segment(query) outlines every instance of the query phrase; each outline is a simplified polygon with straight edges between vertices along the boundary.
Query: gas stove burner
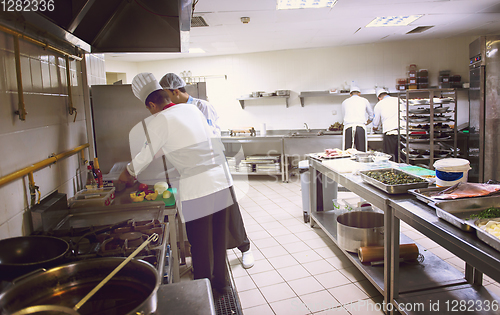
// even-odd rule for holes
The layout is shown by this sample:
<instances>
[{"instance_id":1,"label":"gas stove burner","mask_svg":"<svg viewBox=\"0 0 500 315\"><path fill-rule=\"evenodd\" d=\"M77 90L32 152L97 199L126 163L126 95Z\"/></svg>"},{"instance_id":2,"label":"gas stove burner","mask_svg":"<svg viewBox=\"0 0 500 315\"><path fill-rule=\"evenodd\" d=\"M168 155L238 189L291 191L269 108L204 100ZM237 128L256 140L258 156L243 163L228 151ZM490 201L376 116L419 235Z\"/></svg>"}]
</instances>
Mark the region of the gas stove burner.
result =
<instances>
[{"instance_id":1,"label":"gas stove burner","mask_svg":"<svg viewBox=\"0 0 500 315\"><path fill-rule=\"evenodd\" d=\"M119 239L123 241L124 243L125 248L134 247L139 247L143 242L145 240L144 236L145 235L140 232L128 232L119 235Z\"/></svg>"}]
</instances>

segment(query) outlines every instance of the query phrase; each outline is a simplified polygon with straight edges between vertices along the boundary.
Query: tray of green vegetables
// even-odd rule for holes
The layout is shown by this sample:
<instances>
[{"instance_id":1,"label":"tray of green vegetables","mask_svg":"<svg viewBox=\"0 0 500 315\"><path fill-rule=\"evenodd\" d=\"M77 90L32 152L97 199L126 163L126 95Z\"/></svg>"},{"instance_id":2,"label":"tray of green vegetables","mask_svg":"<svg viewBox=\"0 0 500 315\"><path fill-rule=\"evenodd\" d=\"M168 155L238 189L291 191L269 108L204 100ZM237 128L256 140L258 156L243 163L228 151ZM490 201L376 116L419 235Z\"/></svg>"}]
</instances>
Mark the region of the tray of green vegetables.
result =
<instances>
[{"instance_id":1,"label":"tray of green vegetables","mask_svg":"<svg viewBox=\"0 0 500 315\"><path fill-rule=\"evenodd\" d=\"M380 189L389 194L400 194L407 193L409 189L426 188L430 184L427 180L421 177L414 175L408 173L396 168L386 168L382 169L360 171L360 175L364 181Z\"/></svg>"}]
</instances>

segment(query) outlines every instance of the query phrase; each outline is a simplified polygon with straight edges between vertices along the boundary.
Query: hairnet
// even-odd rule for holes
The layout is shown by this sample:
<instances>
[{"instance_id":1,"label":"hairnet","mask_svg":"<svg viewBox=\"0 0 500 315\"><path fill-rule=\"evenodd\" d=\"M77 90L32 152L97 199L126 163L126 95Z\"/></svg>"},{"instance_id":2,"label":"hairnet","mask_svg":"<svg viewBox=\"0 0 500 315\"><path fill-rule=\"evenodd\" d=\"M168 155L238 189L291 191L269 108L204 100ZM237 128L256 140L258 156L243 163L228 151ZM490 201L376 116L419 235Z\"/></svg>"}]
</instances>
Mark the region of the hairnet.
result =
<instances>
[{"instance_id":1,"label":"hairnet","mask_svg":"<svg viewBox=\"0 0 500 315\"><path fill-rule=\"evenodd\" d=\"M185 81L177 75L173 73L166 73L168 74L164 75L160 81L160 85L165 89L172 89L170 90L178 89L182 87L185 87L186 85Z\"/></svg>"}]
</instances>

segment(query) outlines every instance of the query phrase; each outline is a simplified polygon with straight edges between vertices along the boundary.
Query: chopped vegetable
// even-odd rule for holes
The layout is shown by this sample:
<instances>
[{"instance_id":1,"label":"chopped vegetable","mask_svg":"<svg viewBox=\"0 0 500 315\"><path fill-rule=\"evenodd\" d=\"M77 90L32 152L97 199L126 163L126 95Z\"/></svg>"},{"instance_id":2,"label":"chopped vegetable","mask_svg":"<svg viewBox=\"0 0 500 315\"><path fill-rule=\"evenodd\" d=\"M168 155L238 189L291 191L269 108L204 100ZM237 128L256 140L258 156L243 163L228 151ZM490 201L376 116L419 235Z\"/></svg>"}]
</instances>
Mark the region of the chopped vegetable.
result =
<instances>
[{"instance_id":1,"label":"chopped vegetable","mask_svg":"<svg viewBox=\"0 0 500 315\"><path fill-rule=\"evenodd\" d=\"M171 192L167 190L165 190L162 195L163 198L166 199L170 198L171 194Z\"/></svg>"},{"instance_id":2,"label":"chopped vegetable","mask_svg":"<svg viewBox=\"0 0 500 315\"><path fill-rule=\"evenodd\" d=\"M491 207L487 209L482 211L477 214L472 214L470 217L470 219L479 218L477 219L495 218L500 217L500 210L499 208Z\"/></svg>"},{"instance_id":3,"label":"chopped vegetable","mask_svg":"<svg viewBox=\"0 0 500 315\"><path fill-rule=\"evenodd\" d=\"M146 194L146 198L145 196L146 199L151 201L156 199L159 193L157 190L153 193Z\"/></svg>"},{"instance_id":4,"label":"chopped vegetable","mask_svg":"<svg viewBox=\"0 0 500 315\"><path fill-rule=\"evenodd\" d=\"M140 194L135 193L131 193L130 196L133 202L139 202L143 201L145 197L145 193L143 192L138 193Z\"/></svg>"}]
</instances>

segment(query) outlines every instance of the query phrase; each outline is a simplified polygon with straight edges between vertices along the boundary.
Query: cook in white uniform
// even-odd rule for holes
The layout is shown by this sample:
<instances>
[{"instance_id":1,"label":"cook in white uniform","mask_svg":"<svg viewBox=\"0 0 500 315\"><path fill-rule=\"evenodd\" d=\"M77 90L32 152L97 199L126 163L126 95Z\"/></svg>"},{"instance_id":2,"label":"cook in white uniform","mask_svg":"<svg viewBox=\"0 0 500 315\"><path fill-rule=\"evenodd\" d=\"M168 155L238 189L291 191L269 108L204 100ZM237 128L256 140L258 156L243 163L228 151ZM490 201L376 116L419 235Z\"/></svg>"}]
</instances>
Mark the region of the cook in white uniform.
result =
<instances>
[{"instance_id":1,"label":"cook in white uniform","mask_svg":"<svg viewBox=\"0 0 500 315\"><path fill-rule=\"evenodd\" d=\"M373 111L369 102L366 98L360 96L360 89L355 86L351 86L350 93L351 96L342 102L342 108L344 116L343 123L344 125L343 150L350 148L355 148L359 151L367 151L367 142L365 125L367 125L372 121Z\"/></svg>"},{"instance_id":2,"label":"cook in white uniform","mask_svg":"<svg viewBox=\"0 0 500 315\"><path fill-rule=\"evenodd\" d=\"M398 112L399 108L398 103L398 98L390 96L387 90L380 88L376 91L379 102L375 105L374 109L373 130L378 130L379 125L382 124L383 138L383 152L392 155L391 161L399 162L398 141Z\"/></svg>"},{"instance_id":3,"label":"cook in white uniform","mask_svg":"<svg viewBox=\"0 0 500 315\"><path fill-rule=\"evenodd\" d=\"M191 247L194 276L195 279L207 278L211 280L212 287L220 292L228 290L228 279L226 279L226 224L229 212L234 208L239 208L233 188L233 183L220 142L214 138L213 132L204 116L196 106L188 104L169 105L166 97L167 93L159 84L151 73L142 73L134 77L132 84L133 94L142 101L154 117L150 119L145 130L147 140L140 151L129 164L118 180L128 182L147 167L158 152L163 153L167 159L179 172L179 199L186 224L186 228Z\"/></svg>"},{"instance_id":4,"label":"cook in white uniform","mask_svg":"<svg viewBox=\"0 0 500 315\"><path fill-rule=\"evenodd\" d=\"M166 90L172 102L178 104L182 103L193 104L198 107L201 112L203 113L207 120L207 122L213 129L215 134L219 136L221 135L221 130L218 124L218 120L219 118L214 108L209 102L200 99L194 98L187 93L185 88L186 84L184 80L177 75L173 73L168 73L164 75L160 81L160 85Z\"/></svg>"},{"instance_id":5,"label":"cook in white uniform","mask_svg":"<svg viewBox=\"0 0 500 315\"><path fill-rule=\"evenodd\" d=\"M164 88L173 103L180 104L180 103L193 104L203 113L215 136L220 137L221 133L221 130L218 124L218 115L214 107L209 102L200 99L194 98L188 94L185 88L186 84L184 80L174 73L167 73L160 81L160 85ZM254 259L253 254L250 249L250 242L247 236L241 214L238 208L238 212L234 212L230 213L230 221L228 225L229 231L228 243L227 248L230 249L236 247L242 252L242 266L247 269L252 267L254 264Z\"/></svg>"}]
</instances>

